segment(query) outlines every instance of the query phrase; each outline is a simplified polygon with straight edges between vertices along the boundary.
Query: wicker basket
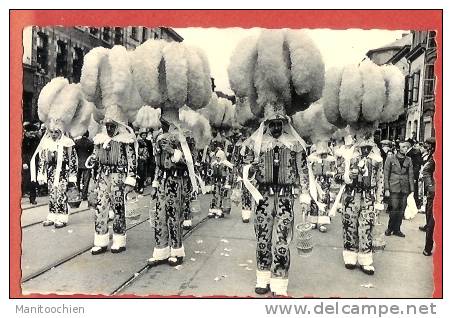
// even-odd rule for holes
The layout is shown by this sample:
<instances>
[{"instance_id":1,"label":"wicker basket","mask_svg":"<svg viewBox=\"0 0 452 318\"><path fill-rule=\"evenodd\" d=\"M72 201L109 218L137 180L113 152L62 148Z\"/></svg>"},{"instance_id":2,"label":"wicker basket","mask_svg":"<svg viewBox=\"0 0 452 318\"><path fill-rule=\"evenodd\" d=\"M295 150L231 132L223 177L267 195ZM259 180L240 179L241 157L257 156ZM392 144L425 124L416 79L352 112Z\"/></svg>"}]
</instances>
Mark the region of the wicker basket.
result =
<instances>
[{"instance_id":1,"label":"wicker basket","mask_svg":"<svg viewBox=\"0 0 452 318\"><path fill-rule=\"evenodd\" d=\"M80 194L80 193L76 187L72 187L67 190L68 204L70 208L75 209L80 207L82 200Z\"/></svg>"},{"instance_id":2,"label":"wicker basket","mask_svg":"<svg viewBox=\"0 0 452 318\"><path fill-rule=\"evenodd\" d=\"M314 246L313 244L313 240L311 224L309 223L301 223L297 225L296 224L297 238L296 245L298 253L298 255L303 256L307 256L311 255Z\"/></svg>"}]
</instances>

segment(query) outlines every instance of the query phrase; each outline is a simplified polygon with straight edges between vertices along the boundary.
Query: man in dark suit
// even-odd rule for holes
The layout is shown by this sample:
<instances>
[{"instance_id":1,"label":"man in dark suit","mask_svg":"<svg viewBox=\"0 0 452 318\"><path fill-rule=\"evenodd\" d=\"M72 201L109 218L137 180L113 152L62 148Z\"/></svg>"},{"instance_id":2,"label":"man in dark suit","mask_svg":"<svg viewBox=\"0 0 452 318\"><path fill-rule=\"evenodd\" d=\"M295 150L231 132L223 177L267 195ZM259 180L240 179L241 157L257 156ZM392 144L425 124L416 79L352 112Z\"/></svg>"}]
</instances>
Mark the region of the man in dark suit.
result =
<instances>
[{"instance_id":1,"label":"man in dark suit","mask_svg":"<svg viewBox=\"0 0 452 318\"><path fill-rule=\"evenodd\" d=\"M80 138L75 140L75 148L77 152L78 160L77 186L81 194L82 199L85 200L87 199L88 188L91 175L90 169L86 168L85 163L87 159L93 152L94 145L92 141L88 138L89 134L88 131Z\"/></svg>"},{"instance_id":2,"label":"man in dark suit","mask_svg":"<svg viewBox=\"0 0 452 318\"><path fill-rule=\"evenodd\" d=\"M433 235L435 224L433 213L433 204L435 193L435 182L434 178L435 164L433 157L435 149L436 142L435 138L430 138L426 140L426 148L428 153L428 157L425 165L422 170L422 176L424 187L424 193L426 197L426 218L427 222L425 226L419 228L426 232L426 236L425 245L423 253L426 256L431 256L434 242L433 239Z\"/></svg>"},{"instance_id":3,"label":"man in dark suit","mask_svg":"<svg viewBox=\"0 0 452 318\"><path fill-rule=\"evenodd\" d=\"M388 156L384 165L385 196L389 198L389 212L390 216L387 230L385 232L386 237L393 234L399 237L405 237L400 228L403 219L404 213L407 203L407 196L414 191L413 165L411 159L405 155L411 145L407 142L400 142L397 154L392 156Z\"/></svg>"},{"instance_id":4,"label":"man in dark suit","mask_svg":"<svg viewBox=\"0 0 452 318\"><path fill-rule=\"evenodd\" d=\"M408 141L410 145L410 147L408 150L406 155L411 158L412 163L413 165L414 187L414 198L418 209L420 208L421 204L421 202L419 198L419 176L423 161L422 158L422 154L417 144L414 139L409 139Z\"/></svg>"},{"instance_id":5,"label":"man in dark suit","mask_svg":"<svg viewBox=\"0 0 452 318\"><path fill-rule=\"evenodd\" d=\"M24 122L23 126L24 132L22 143L22 186L23 193L28 192L29 196L29 200L31 204L36 205L37 186L36 182L31 181L31 168L30 166L32 157L40 142L40 138L38 134L38 127L28 122Z\"/></svg>"}]
</instances>

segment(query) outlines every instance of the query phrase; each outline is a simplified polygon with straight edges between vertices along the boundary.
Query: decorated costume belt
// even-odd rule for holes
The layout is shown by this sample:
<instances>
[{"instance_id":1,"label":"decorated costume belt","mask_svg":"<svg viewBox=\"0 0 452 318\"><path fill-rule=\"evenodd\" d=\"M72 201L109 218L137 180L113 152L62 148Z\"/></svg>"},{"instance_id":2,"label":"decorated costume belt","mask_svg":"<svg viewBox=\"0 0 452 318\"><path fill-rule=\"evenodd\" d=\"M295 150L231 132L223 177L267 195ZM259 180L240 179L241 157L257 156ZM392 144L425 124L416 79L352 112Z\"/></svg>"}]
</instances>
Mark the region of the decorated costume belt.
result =
<instances>
[{"instance_id":1,"label":"decorated costume belt","mask_svg":"<svg viewBox=\"0 0 452 318\"><path fill-rule=\"evenodd\" d=\"M257 188L258 188L259 192L263 193L267 193L271 195L275 194L284 195L295 194L295 187L294 185L282 184L258 184Z\"/></svg>"},{"instance_id":2,"label":"decorated costume belt","mask_svg":"<svg viewBox=\"0 0 452 318\"><path fill-rule=\"evenodd\" d=\"M128 171L128 167L125 165L114 165L104 164L100 164L100 171L101 171L108 174L109 173L127 173Z\"/></svg>"}]
</instances>

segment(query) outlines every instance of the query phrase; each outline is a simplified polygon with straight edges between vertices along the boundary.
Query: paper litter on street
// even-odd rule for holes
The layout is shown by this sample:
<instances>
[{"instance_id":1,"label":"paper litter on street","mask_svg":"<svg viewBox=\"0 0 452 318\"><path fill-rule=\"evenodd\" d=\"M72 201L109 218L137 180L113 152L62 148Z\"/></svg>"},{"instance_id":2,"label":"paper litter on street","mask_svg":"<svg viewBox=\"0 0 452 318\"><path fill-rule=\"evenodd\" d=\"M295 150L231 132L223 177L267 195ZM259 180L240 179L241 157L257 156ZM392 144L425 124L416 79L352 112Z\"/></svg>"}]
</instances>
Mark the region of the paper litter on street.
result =
<instances>
[{"instance_id":1,"label":"paper litter on street","mask_svg":"<svg viewBox=\"0 0 452 318\"><path fill-rule=\"evenodd\" d=\"M70 229L69 228L68 233L73 233L73 231L74 230Z\"/></svg>"},{"instance_id":2,"label":"paper litter on street","mask_svg":"<svg viewBox=\"0 0 452 318\"><path fill-rule=\"evenodd\" d=\"M221 239L221 242L225 243L229 243L230 242L226 239Z\"/></svg>"},{"instance_id":3,"label":"paper litter on street","mask_svg":"<svg viewBox=\"0 0 452 318\"><path fill-rule=\"evenodd\" d=\"M204 242L202 241L204 240L200 239L196 241L197 244L201 244Z\"/></svg>"},{"instance_id":4,"label":"paper litter on street","mask_svg":"<svg viewBox=\"0 0 452 318\"><path fill-rule=\"evenodd\" d=\"M231 250L233 249L224 248L224 251L229 252L233 251Z\"/></svg>"},{"instance_id":5,"label":"paper litter on street","mask_svg":"<svg viewBox=\"0 0 452 318\"><path fill-rule=\"evenodd\" d=\"M201 251L195 250L194 253L197 254L206 254L206 252L205 251Z\"/></svg>"},{"instance_id":6,"label":"paper litter on street","mask_svg":"<svg viewBox=\"0 0 452 318\"><path fill-rule=\"evenodd\" d=\"M374 285L372 283L368 283L366 284L362 284L359 286L366 288L374 288Z\"/></svg>"},{"instance_id":7,"label":"paper litter on street","mask_svg":"<svg viewBox=\"0 0 452 318\"><path fill-rule=\"evenodd\" d=\"M249 265L245 263L246 264L243 263L238 265L241 267L246 267Z\"/></svg>"},{"instance_id":8,"label":"paper litter on street","mask_svg":"<svg viewBox=\"0 0 452 318\"><path fill-rule=\"evenodd\" d=\"M178 265L174 267L176 270L181 270L183 266L182 265Z\"/></svg>"},{"instance_id":9,"label":"paper litter on street","mask_svg":"<svg viewBox=\"0 0 452 318\"><path fill-rule=\"evenodd\" d=\"M190 261L194 261L193 262L197 260L194 258L190 258Z\"/></svg>"},{"instance_id":10,"label":"paper litter on street","mask_svg":"<svg viewBox=\"0 0 452 318\"><path fill-rule=\"evenodd\" d=\"M252 271L253 269L247 266L245 269L249 271Z\"/></svg>"},{"instance_id":11,"label":"paper litter on street","mask_svg":"<svg viewBox=\"0 0 452 318\"><path fill-rule=\"evenodd\" d=\"M247 260L247 263L252 264L254 262L251 260Z\"/></svg>"}]
</instances>

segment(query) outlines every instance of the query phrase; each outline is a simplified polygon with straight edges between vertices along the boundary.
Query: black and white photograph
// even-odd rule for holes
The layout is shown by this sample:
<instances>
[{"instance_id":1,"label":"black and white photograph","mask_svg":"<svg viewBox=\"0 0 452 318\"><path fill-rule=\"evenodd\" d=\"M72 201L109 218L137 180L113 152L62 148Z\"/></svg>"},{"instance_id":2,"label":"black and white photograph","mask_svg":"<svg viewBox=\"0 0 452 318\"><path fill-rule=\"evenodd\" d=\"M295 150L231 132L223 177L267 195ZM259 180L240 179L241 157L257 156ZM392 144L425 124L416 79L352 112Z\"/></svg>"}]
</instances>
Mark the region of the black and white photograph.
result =
<instances>
[{"instance_id":1,"label":"black and white photograph","mask_svg":"<svg viewBox=\"0 0 452 318\"><path fill-rule=\"evenodd\" d=\"M285 28L148 27L133 23L127 26L89 26L29 25L23 29L22 166L20 287L22 294L185 297L316 298L432 298L435 286L433 261L438 243L434 239L435 228L434 193L442 184L435 184L435 151L438 141L435 120L437 29Z\"/></svg>"}]
</instances>

